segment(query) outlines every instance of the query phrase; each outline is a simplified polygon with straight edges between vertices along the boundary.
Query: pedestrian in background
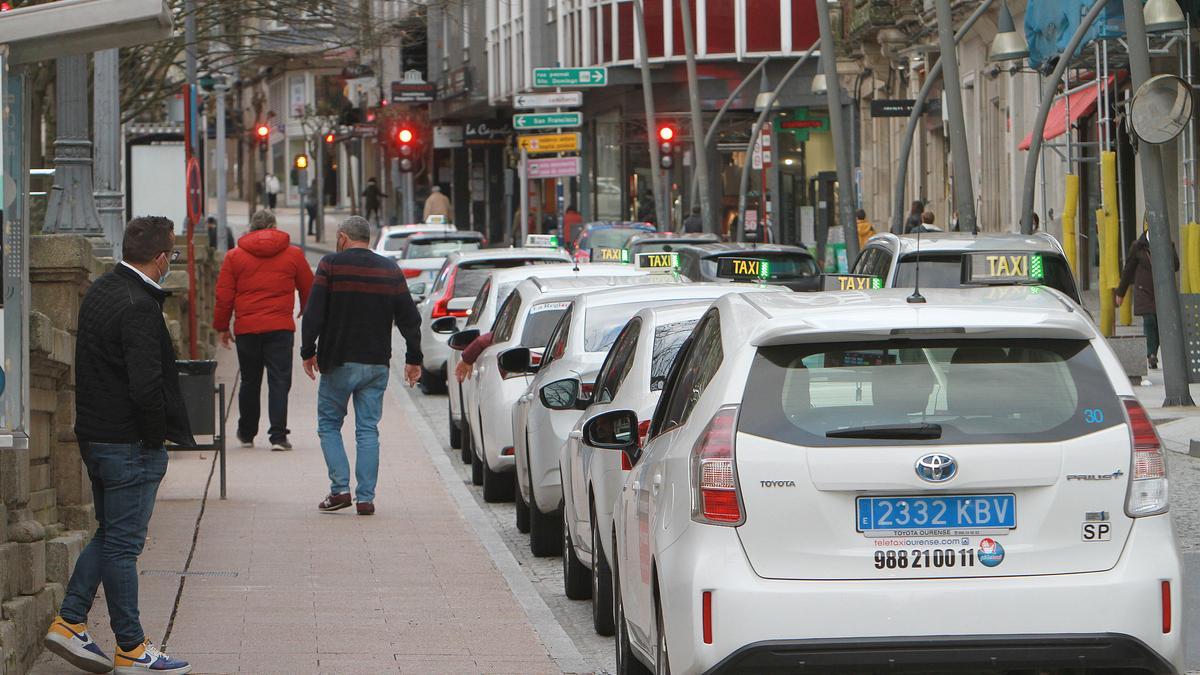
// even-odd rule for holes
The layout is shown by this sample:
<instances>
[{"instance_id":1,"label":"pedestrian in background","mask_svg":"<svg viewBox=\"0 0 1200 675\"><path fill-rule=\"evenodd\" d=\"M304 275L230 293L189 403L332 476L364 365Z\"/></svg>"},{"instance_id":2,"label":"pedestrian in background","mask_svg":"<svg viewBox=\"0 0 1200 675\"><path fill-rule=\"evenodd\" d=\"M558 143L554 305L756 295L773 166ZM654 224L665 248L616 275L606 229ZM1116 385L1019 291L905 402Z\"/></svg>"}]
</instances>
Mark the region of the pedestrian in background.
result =
<instances>
[{"instance_id":1,"label":"pedestrian in background","mask_svg":"<svg viewBox=\"0 0 1200 675\"><path fill-rule=\"evenodd\" d=\"M405 381L411 388L420 379L422 358L419 314L400 270L393 260L370 251L370 223L354 215L343 222L336 234L337 253L325 256L318 265L310 301L303 318L301 355L306 373L312 380L321 373L318 395L318 431L331 485L330 494L317 506L320 511L333 511L351 506L349 466L341 432L349 401L353 398L356 430L355 495L358 515L373 515L379 460L378 424L383 412L383 399L388 384L391 353L391 327L395 324L406 341Z\"/></svg>"},{"instance_id":2,"label":"pedestrian in background","mask_svg":"<svg viewBox=\"0 0 1200 675\"><path fill-rule=\"evenodd\" d=\"M866 212L862 209L856 210L856 224L860 251L863 248L870 237L876 234L873 224L868 220Z\"/></svg>"},{"instance_id":3,"label":"pedestrian in background","mask_svg":"<svg viewBox=\"0 0 1200 675\"><path fill-rule=\"evenodd\" d=\"M289 234L278 229L274 213L261 209L251 217L250 230L226 256L217 280L213 327L219 334L222 345L228 349L232 340L229 321L234 318L233 328L241 377L239 396L239 420L236 434L243 447L251 448L259 427L263 373L265 367L268 387L268 436L272 451L287 451L293 449L287 436L288 400L291 384L295 324L294 317L296 293L299 293L301 312L307 303L314 276L301 250L291 244Z\"/></svg>"},{"instance_id":4,"label":"pedestrian in background","mask_svg":"<svg viewBox=\"0 0 1200 675\"><path fill-rule=\"evenodd\" d=\"M691 214L682 222L682 228L684 233L699 233L703 232L703 222L701 214L701 207L697 205L692 207Z\"/></svg>"},{"instance_id":5,"label":"pedestrian in background","mask_svg":"<svg viewBox=\"0 0 1200 675\"><path fill-rule=\"evenodd\" d=\"M206 227L209 243L209 247L216 249L219 235L218 232L219 228L217 219L211 215L206 218ZM236 246L233 236L231 228L226 227L226 251L231 250Z\"/></svg>"},{"instance_id":6,"label":"pedestrian in background","mask_svg":"<svg viewBox=\"0 0 1200 675\"><path fill-rule=\"evenodd\" d=\"M308 216L308 223L307 227L308 235L315 236L316 232L318 200L317 193L317 183L315 177L311 183L308 191L305 195L305 199L304 206Z\"/></svg>"},{"instance_id":7,"label":"pedestrian in background","mask_svg":"<svg viewBox=\"0 0 1200 675\"><path fill-rule=\"evenodd\" d=\"M271 210L275 210L277 206L278 193L281 191L281 184L277 177L272 173L268 173L265 178L265 188L267 196L267 207Z\"/></svg>"},{"instance_id":8,"label":"pedestrian in background","mask_svg":"<svg viewBox=\"0 0 1200 675\"><path fill-rule=\"evenodd\" d=\"M376 178L370 177L368 181L367 185L362 194L364 198L364 206L365 216L367 220L378 226L381 206L381 201L385 196L379 187Z\"/></svg>"},{"instance_id":9,"label":"pedestrian in background","mask_svg":"<svg viewBox=\"0 0 1200 675\"><path fill-rule=\"evenodd\" d=\"M581 233L584 224L582 216L573 204L568 206L564 214L563 221L563 234L564 240L563 244L564 248L569 248L571 243L577 240Z\"/></svg>"},{"instance_id":10,"label":"pedestrian in background","mask_svg":"<svg viewBox=\"0 0 1200 675\"><path fill-rule=\"evenodd\" d=\"M431 187L431 191L424 204L423 215L423 222L427 222L431 215L440 215L445 217L447 222L452 222L451 215L451 206L448 197L442 193L440 186L435 184Z\"/></svg>"},{"instance_id":11,"label":"pedestrian in background","mask_svg":"<svg viewBox=\"0 0 1200 675\"><path fill-rule=\"evenodd\" d=\"M1159 364L1158 353L1160 345L1160 339L1156 308L1156 300L1153 279L1152 259L1149 241L1149 233L1147 229L1132 245L1127 254L1119 285L1115 290L1115 304L1120 307L1129 288L1133 286L1133 313L1142 317L1144 334L1146 338L1147 360L1150 369L1157 369ZM1172 242L1172 250L1175 271L1179 269L1179 260Z\"/></svg>"},{"instance_id":12,"label":"pedestrian in background","mask_svg":"<svg viewBox=\"0 0 1200 675\"><path fill-rule=\"evenodd\" d=\"M158 488L168 466L167 440L186 446L195 446L180 388L173 343L161 312L166 295L160 285L176 257L174 224L165 217L135 217L125 228L122 246L123 260L93 283L81 302L76 338L75 377L76 434L91 485L97 528L76 562L61 607L44 640L45 647L79 668L92 672L142 672L181 674L191 672L190 664L163 654L144 634L139 614L137 558L143 550ZM111 660L88 635L86 621L101 583L118 649Z\"/></svg>"},{"instance_id":13,"label":"pedestrian in background","mask_svg":"<svg viewBox=\"0 0 1200 675\"><path fill-rule=\"evenodd\" d=\"M914 200L911 205L909 214L904 223L902 232L898 232L895 234L914 232L916 228L922 224L922 218L924 210L924 205L922 201L918 200Z\"/></svg>"}]
</instances>

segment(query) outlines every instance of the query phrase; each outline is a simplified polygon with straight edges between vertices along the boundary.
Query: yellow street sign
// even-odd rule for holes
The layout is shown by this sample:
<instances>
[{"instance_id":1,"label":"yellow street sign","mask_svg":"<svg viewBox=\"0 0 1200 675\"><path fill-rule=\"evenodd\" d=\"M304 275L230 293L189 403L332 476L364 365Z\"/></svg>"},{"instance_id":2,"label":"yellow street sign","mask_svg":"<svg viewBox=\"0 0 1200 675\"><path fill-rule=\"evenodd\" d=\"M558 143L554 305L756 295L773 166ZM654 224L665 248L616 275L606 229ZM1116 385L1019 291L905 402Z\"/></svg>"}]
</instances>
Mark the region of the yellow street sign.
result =
<instances>
[{"instance_id":1,"label":"yellow street sign","mask_svg":"<svg viewBox=\"0 0 1200 675\"><path fill-rule=\"evenodd\" d=\"M518 137L518 147L531 154L544 153L571 152L580 150L581 144L581 133L574 133L525 135Z\"/></svg>"}]
</instances>

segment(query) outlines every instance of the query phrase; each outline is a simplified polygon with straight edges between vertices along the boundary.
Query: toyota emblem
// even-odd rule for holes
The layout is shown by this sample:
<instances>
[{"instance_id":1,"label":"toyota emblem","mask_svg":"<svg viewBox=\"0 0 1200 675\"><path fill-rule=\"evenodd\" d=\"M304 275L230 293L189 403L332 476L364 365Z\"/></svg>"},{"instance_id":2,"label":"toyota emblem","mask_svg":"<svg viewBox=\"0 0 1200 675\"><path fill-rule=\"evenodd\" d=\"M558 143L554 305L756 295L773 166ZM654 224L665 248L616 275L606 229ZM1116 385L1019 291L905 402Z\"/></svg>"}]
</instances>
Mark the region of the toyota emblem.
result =
<instances>
[{"instance_id":1,"label":"toyota emblem","mask_svg":"<svg viewBox=\"0 0 1200 675\"><path fill-rule=\"evenodd\" d=\"M915 470L918 476L923 480L928 482L937 483L948 481L957 474L957 461L948 455L940 453L930 453L921 457L916 461Z\"/></svg>"}]
</instances>

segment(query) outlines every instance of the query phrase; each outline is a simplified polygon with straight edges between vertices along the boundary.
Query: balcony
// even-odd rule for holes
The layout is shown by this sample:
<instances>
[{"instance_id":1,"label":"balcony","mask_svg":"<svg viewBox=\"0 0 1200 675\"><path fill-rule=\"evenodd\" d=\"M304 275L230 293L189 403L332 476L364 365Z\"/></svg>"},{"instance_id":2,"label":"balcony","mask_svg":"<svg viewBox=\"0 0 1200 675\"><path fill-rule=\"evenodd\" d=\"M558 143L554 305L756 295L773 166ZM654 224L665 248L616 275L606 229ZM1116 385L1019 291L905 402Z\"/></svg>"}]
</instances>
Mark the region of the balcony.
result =
<instances>
[{"instance_id":1,"label":"balcony","mask_svg":"<svg viewBox=\"0 0 1200 675\"><path fill-rule=\"evenodd\" d=\"M882 28L895 25L898 13L896 7L897 3L886 0L858 0L854 5L850 18L849 27L849 35L852 39L860 41L872 37Z\"/></svg>"}]
</instances>

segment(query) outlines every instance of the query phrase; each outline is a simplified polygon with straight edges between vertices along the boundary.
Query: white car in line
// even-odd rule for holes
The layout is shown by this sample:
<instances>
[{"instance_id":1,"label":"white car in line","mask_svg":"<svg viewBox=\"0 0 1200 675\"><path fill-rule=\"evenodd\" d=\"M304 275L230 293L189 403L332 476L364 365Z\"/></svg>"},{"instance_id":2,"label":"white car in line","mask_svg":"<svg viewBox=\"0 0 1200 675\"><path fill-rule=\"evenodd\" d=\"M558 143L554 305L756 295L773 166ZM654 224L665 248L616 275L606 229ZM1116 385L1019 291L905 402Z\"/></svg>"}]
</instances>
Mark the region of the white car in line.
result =
<instances>
[{"instance_id":1,"label":"white car in line","mask_svg":"<svg viewBox=\"0 0 1200 675\"><path fill-rule=\"evenodd\" d=\"M582 432L591 446L628 452L632 463L614 512L617 672L775 672L804 664L806 671L913 672L951 668L992 672L1124 668L1123 672L1179 672L1183 666L1181 560L1168 508L1166 462L1160 440L1109 345L1072 300L1042 286L984 289L925 289L926 303L909 303L910 290L726 296L713 304L678 355L640 451L637 440L640 417L632 410L610 411L587 419Z\"/></svg>"},{"instance_id":2,"label":"white car in line","mask_svg":"<svg viewBox=\"0 0 1200 675\"><path fill-rule=\"evenodd\" d=\"M584 420L608 410L632 409L642 421L638 432L645 432L676 354L711 302L701 301L641 309L626 325L612 346L598 372L591 401L570 432L560 459L560 469L564 498L564 548L564 585L567 595L575 599L593 599L593 627L600 635L613 635L612 569L608 561L612 559L611 540L606 534L612 531L612 507L624 481L624 473L632 468L624 454L594 449L582 442L582 425ZM754 286L724 285L727 292L750 292L765 290ZM570 386L564 394L571 395Z\"/></svg>"},{"instance_id":3,"label":"white car in line","mask_svg":"<svg viewBox=\"0 0 1200 675\"><path fill-rule=\"evenodd\" d=\"M422 389L427 393L440 392L447 384L447 375L453 372L448 363L451 350L446 345L448 335L454 333L456 326L447 325L467 317L478 293L491 274L496 271L511 268L525 268L570 261L569 255L561 249L529 248L510 248L452 252L445 260L432 283L417 289L426 297L417 305L422 322L422 348L423 356ZM434 321L453 317L439 324L440 330L434 331Z\"/></svg>"},{"instance_id":4,"label":"white car in line","mask_svg":"<svg viewBox=\"0 0 1200 675\"><path fill-rule=\"evenodd\" d=\"M559 470L561 452L591 393L600 365L627 321L641 309L717 298L732 291L727 283L689 283L681 281L653 287L594 291L581 295L574 301L551 338L540 364L527 366L537 373L512 412L512 427L515 444L518 487L517 516L527 509L531 551L538 556L558 555L563 552L563 487ZM514 352L510 368L519 370L521 354Z\"/></svg>"},{"instance_id":5,"label":"white car in line","mask_svg":"<svg viewBox=\"0 0 1200 675\"><path fill-rule=\"evenodd\" d=\"M405 278L411 292L418 303L427 294L449 255L455 252L479 251L487 243L481 233L472 231L456 231L458 232L418 233L408 237L401 252L395 259Z\"/></svg>"},{"instance_id":6,"label":"white car in line","mask_svg":"<svg viewBox=\"0 0 1200 675\"><path fill-rule=\"evenodd\" d=\"M373 249L377 254L395 259L401 256L404 245L410 236L422 233L452 233L458 231L454 224L437 223L425 223L421 224L412 224L388 226L382 227Z\"/></svg>"},{"instance_id":7,"label":"white car in line","mask_svg":"<svg viewBox=\"0 0 1200 675\"><path fill-rule=\"evenodd\" d=\"M549 279L568 277L605 276L645 276L648 272L626 265L592 265L580 266L567 262L570 255L561 249L526 248L497 250L496 253L506 256L504 265L491 270L467 312L465 330L477 329L481 332L490 332L499 307L518 284L534 276ZM446 363L448 395L449 435L452 448L462 448L463 463L471 463L470 445L462 443L466 392L473 382L469 379L460 384L453 375L461 357L461 353L445 346L447 337L458 331L457 319L443 319L421 324L431 335L427 341L423 331L423 350L427 342L436 349L435 341L447 352ZM508 257L519 258L523 255L533 256L526 261L509 267ZM476 254L461 258L472 262ZM449 264L455 264L459 258L451 256ZM432 338L433 333L440 337Z\"/></svg>"}]
</instances>

